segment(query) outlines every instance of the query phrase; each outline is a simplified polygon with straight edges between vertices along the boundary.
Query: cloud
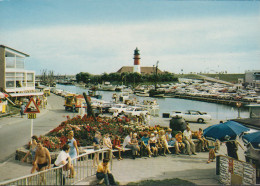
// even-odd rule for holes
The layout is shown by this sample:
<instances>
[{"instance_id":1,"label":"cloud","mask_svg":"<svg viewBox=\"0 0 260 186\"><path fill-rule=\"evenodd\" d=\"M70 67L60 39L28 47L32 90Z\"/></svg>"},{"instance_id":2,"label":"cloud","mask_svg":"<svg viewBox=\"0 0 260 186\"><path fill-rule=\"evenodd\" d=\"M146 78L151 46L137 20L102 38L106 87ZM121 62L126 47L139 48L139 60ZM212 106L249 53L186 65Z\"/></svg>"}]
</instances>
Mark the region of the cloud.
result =
<instances>
[{"instance_id":1,"label":"cloud","mask_svg":"<svg viewBox=\"0 0 260 186\"><path fill-rule=\"evenodd\" d=\"M141 56L141 62L143 66L151 66L160 60L160 69L178 73L182 68L188 71L205 71L218 65L223 69L230 71L234 71L233 65L237 64L242 69L249 67L259 61L260 41L259 33L260 29L254 25L260 22L258 18L252 17L236 17L220 18L211 18L188 20L170 20L144 22L136 24L132 23L118 24L70 25L59 25L9 31L0 30L5 45L15 48L31 55L31 57L27 59L29 68L36 70L38 74L43 67L61 74L73 74L83 71L98 74L105 72L112 72L116 71L123 66L128 66L133 64L133 51L137 46L140 50ZM245 61L250 64L244 65Z\"/></svg>"}]
</instances>

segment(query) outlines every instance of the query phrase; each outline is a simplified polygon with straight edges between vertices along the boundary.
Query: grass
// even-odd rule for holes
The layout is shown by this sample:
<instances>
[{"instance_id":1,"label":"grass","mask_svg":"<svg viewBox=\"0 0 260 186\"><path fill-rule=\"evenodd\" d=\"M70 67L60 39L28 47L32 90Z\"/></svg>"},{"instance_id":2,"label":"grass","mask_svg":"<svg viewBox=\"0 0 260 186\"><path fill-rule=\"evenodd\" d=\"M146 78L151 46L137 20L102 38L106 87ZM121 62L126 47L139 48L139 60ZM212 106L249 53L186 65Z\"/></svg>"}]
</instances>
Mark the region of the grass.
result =
<instances>
[{"instance_id":1,"label":"grass","mask_svg":"<svg viewBox=\"0 0 260 186\"><path fill-rule=\"evenodd\" d=\"M126 185L197 185L193 183L185 180L177 179L179 178L175 178L173 179L157 180L146 180L138 182L131 182Z\"/></svg>"}]
</instances>

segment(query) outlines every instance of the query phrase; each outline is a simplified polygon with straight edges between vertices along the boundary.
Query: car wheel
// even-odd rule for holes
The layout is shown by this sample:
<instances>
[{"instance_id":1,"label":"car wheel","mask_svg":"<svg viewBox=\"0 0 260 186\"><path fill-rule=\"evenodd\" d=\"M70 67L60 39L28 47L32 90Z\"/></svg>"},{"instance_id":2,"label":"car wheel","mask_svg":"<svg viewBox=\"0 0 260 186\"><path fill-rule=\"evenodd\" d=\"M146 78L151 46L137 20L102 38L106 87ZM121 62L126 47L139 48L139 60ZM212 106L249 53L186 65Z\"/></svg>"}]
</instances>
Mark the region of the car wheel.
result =
<instances>
[{"instance_id":1,"label":"car wheel","mask_svg":"<svg viewBox=\"0 0 260 186\"><path fill-rule=\"evenodd\" d=\"M204 119L200 118L196 121L198 121L198 123L203 123L204 121Z\"/></svg>"}]
</instances>

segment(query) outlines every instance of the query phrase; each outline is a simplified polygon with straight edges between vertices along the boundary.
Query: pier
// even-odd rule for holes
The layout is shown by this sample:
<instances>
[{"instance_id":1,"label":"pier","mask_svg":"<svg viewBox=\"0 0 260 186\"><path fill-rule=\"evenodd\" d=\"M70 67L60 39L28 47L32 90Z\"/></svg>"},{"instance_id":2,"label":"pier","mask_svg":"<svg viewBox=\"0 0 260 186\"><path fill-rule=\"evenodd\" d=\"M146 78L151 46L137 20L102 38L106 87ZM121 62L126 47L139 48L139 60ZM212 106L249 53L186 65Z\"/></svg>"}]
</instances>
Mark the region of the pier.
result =
<instances>
[{"instance_id":1,"label":"pier","mask_svg":"<svg viewBox=\"0 0 260 186\"><path fill-rule=\"evenodd\" d=\"M166 97L177 98L193 100L207 102L222 104L232 106L237 106L235 105L239 102L241 103L241 107L245 107L243 106L250 104L250 102L248 102L241 100L231 100L215 98L202 97L196 96L185 95L177 94L173 94L165 96Z\"/></svg>"}]
</instances>

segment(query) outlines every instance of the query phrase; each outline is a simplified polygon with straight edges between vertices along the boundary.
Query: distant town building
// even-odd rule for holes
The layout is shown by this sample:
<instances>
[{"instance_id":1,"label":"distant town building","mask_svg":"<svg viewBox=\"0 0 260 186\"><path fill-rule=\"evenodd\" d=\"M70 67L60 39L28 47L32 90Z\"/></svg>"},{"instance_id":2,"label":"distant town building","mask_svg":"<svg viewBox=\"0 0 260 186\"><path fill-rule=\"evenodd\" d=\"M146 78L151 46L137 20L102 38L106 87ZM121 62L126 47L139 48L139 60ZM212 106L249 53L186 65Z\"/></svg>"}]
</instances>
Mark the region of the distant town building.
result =
<instances>
[{"instance_id":1,"label":"distant town building","mask_svg":"<svg viewBox=\"0 0 260 186\"><path fill-rule=\"evenodd\" d=\"M245 74L245 83L246 83L256 88L260 88L260 70L254 70L250 71L246 71Z\"/></svg>"},{"instance_id":2,"label":"distant town building","mask_svg":"<svg viewBox=\"0 0 260 186\"><path fill-rule=\"evenodd\" d=\"M120 68L117 72L118 73L131 73L136 72L142 74L151 74L155 73L156 68L155 66L151 67L141 67L140 62L140 54L138 49L137 47L134 51L134 66L124 66ZM157 73L159 74L164 73L159 69L157 69Z\"/></svg>"},{"instance_id":3,"label":"distant town building","mask_svg":"<svg viewBox=\"0 0 260 186\"><path fill-rule=\"evenodd\" d=\"M26 96L37 95L40 93L35 93L35 72L30 70L26 70L25 67L25 61L26 57L29 57L29 55L12 48L2 45L0 45L0 90L5 92L12 96L13 97L22 96Z\"/></svg>"}]
</instances>

